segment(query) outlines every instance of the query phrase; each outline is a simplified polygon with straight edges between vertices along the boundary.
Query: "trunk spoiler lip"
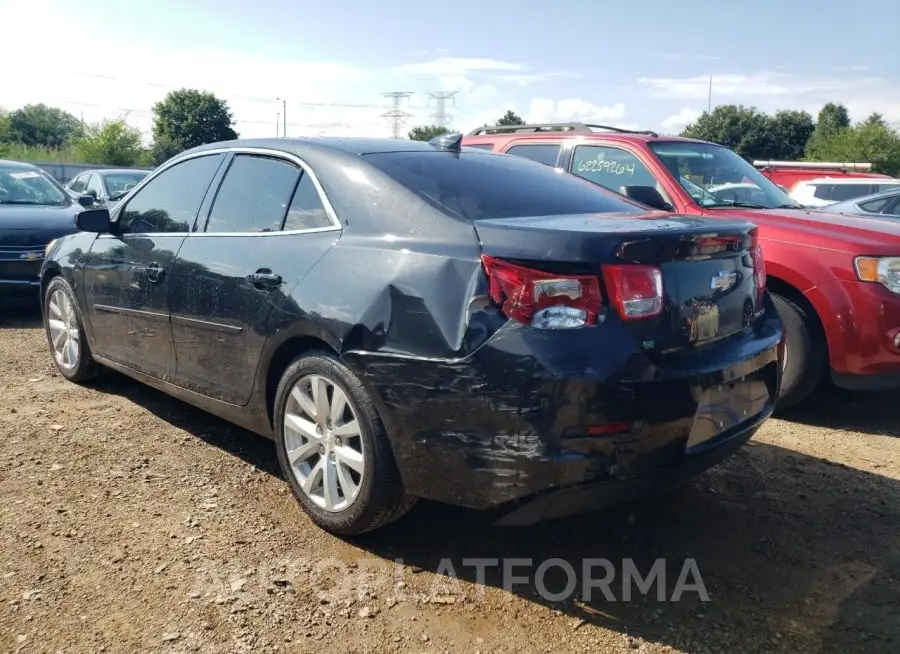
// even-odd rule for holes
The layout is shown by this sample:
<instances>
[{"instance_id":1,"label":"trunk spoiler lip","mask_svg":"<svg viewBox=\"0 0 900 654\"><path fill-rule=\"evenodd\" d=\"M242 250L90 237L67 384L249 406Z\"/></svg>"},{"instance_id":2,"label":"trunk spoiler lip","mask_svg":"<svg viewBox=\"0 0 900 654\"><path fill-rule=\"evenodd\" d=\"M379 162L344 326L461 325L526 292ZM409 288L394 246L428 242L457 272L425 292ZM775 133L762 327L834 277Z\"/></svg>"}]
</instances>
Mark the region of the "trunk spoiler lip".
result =
<instances>
[{"instance_id":1,"label":"trunk spoiler lip","mask_svg":"<svg viewBox=\"0 0 900 654\"><path fill-rule=\"evenodd\" d=\"M758 225L751 221L743 219L713 219L662 212L638 213L618 212L614 213L560 214L541 216L534 216L491 218L479 218L472 221L475 227L503 228L521 230L536 230L606 233L612 236L618 234L645 234L649 237L674 235L680 232L687 236L704 235L708 236L749 232Z\"/></svg>"}]
</instances>

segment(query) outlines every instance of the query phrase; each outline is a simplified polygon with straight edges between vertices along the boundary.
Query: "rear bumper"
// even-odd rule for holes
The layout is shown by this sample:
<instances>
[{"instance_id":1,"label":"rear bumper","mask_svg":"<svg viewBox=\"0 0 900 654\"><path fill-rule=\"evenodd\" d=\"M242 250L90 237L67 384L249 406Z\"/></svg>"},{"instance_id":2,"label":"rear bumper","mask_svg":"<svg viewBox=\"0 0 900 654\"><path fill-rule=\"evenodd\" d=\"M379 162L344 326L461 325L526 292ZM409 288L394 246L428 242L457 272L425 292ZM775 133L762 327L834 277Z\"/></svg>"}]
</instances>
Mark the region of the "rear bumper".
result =
<instances>
[{"instance_id":1,"label":"rear bumper","mask_svg":"<svg viewBox=\"0 0 900 654\"><path fill-rule=\"evenodd\" d=\"M494 508L552 491L595 494L581 489L602 482L655 486L667 475L690 474L699 461L739 446L772 412L781 381L779 353L783 338L782 326L773 309L752 334L691 352L681 360L652 361L619 333L615 324L586 329L554 332L508 325L467 358L454 361L419 360L376 354L352 353L343 357L376 395L406 490L414 495L477 509ZM537 513L559 511L548 507Z\"/></svg>"},{"instance_id":2,"label":"rear bumper","mask_svg":"<svg viewBox=\"0 0 900 654\"><path fill-rule=\"evenodd\" d=\"M878 284L837 280L816 287L807 292L808 298L816 308L826 334L832 378L837 386L853 390L888 390L900 386L900 348L894 347L894 338L900 330L900 295L894 294Z\"/></svg>"},{"instance_id":3,"label":"rear bumper","mask_svg":"<svg viewBox=\"0 0 900 654\"><path fill-rule=\"evenodd\" d=\"M623 480L610 480L545 492L520 502L514 502L502 508L504 515L494 523L500 526L524 526L547 520L557 519L598 510L637 499L695 476L727 459L748 442L772 412L770 407L755 417L720 435L714 446L701 451L687 454L678 464L655 470L650 473Z\"/></svg>"}]
</instances>

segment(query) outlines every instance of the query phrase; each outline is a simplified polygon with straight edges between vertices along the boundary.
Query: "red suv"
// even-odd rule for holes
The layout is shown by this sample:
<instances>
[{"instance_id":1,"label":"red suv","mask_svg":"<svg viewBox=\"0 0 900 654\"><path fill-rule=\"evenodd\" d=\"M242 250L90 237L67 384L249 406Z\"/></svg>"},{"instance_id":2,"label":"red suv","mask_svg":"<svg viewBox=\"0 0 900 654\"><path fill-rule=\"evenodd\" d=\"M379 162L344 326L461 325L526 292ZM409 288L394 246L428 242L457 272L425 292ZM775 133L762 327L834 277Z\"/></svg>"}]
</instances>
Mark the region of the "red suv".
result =
<instances>
[{"instance_id":1,"label":"red suv","mask_svg":"<svg viewBox=\"0 0 900 654\"><path fill-rule=\"evenodd\" d=\"M579 123L485 127L472 131L462 140L465 145L528 158L580 177L650 208L703 217L749 220L758 225L765 254L768 285L787 329L787 348L779 409L796 405L812 393L828 371L836 386L854 390L887 390L900 388L900 222L866 217L856 217L805 210L753 166L728 148L709 142Z\"/></svg>"}]
</instances>

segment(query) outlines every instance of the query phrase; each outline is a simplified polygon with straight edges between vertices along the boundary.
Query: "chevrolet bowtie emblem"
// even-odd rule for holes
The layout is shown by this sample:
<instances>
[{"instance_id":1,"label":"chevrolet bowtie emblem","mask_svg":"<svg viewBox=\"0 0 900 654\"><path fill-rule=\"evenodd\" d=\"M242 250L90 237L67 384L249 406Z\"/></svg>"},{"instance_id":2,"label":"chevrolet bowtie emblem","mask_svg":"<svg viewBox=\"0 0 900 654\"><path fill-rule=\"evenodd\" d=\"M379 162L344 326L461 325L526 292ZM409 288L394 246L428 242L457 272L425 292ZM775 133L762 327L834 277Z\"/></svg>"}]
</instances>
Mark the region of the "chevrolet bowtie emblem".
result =
<instances>
[{"instance_id":1,"label":"chevrolet bowtie emblem","mask_svg":"<svg viewBox=\"0 0 900 654\"><path fill-rule=\"evenodd\" d=\"M36 252L26 252L19 257L25 260L31 262L38 260L42 256Z\"/></svg>"}]
</instances>

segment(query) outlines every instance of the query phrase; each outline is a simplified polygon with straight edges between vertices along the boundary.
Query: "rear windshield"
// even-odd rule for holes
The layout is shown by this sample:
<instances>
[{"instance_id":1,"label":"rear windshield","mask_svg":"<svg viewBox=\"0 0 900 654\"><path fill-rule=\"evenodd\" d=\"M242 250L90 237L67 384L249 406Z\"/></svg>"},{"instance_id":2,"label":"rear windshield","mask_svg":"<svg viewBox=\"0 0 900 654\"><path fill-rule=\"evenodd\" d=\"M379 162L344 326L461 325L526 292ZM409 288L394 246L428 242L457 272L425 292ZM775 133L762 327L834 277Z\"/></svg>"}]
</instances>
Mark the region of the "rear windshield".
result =
<instances>
[{"instance_id":1,"label":"rear windshield","mask_svg":"<svg viewBox=\"0 0 900 654\"><path fill-rule=\"evenodd\" d=\"M558 172L548 166L518 157L477 152L452 153L436 152L406 152L376 153L365 155L368 162L418 195L444 209L470 220L572 214L624 212L629 213L646 213L645 209L579 178Z\"/></svg>"}]
</instances>

